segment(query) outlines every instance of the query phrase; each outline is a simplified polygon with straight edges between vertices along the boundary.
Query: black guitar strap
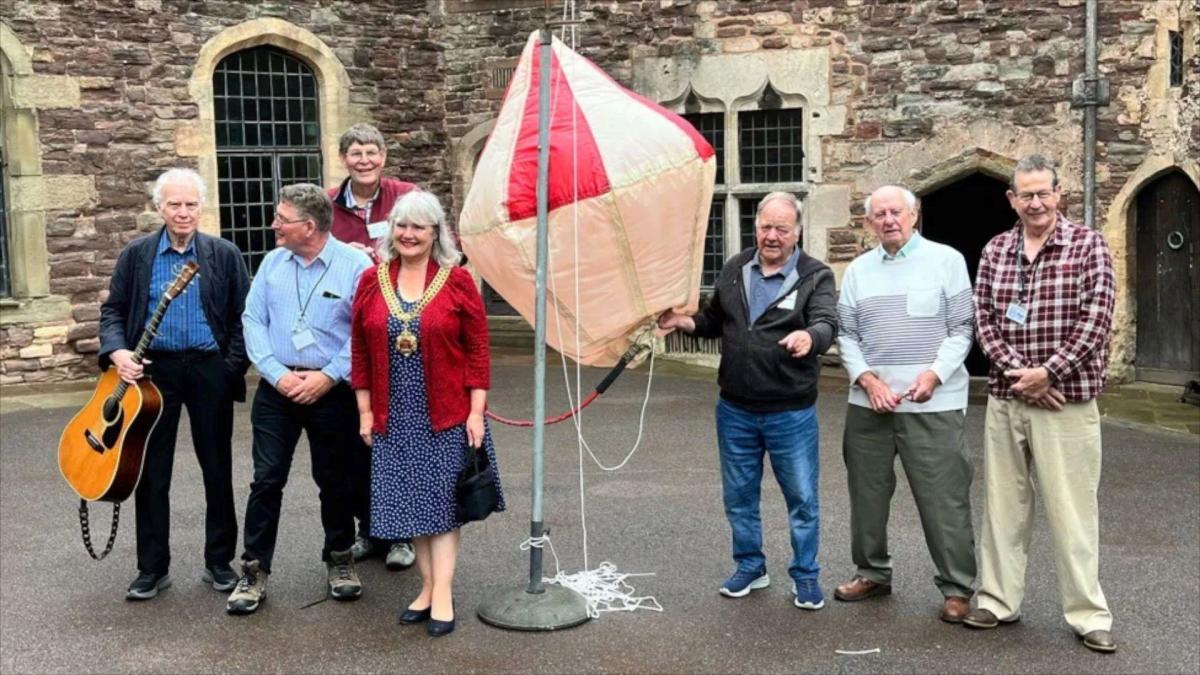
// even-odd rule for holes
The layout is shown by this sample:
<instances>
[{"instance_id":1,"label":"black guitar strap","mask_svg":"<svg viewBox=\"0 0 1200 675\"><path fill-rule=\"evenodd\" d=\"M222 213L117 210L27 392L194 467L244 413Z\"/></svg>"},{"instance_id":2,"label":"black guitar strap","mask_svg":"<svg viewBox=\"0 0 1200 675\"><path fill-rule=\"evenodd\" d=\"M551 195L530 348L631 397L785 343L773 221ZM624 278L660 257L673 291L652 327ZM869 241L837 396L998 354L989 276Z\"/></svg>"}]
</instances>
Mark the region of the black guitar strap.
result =
<instances>
[{"instance_id":1,"label":"black guitar strap","mask_svg":"<svg viewBox=\"0 0 1200 675\"><path fill-rule=\"evenodd\" d=\"M110 535L105 548L101 554L97 555L94 551L90 535L88 506L86 500L80 499L79 516L83 542L88 553L94 560L101 560L107 556L113 548L118 531L120 503L114 503Z\"/></svg>"}]
</instances>

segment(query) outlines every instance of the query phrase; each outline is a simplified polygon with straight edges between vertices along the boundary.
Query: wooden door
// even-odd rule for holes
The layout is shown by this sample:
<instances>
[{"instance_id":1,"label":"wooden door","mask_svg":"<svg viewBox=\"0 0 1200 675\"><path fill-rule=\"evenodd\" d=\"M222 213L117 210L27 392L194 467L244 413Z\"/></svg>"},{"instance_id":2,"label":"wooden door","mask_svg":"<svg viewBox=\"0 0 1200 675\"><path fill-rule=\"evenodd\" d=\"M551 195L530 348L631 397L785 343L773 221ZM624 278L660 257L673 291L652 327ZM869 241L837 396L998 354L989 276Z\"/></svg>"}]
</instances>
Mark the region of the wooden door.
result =
<instances>
[{"instance_id":1,"label":"wooden door","mask_svg":"<svg viewBox=\"0 0 1200 675\"><path fill-rule=\"evenodd\" d=\"M1186 174L1174 171L1159 178L1142 189L1136 201L1137 323L1136 372L1139 380L1176 384L1200 378L1200 264L1196 261L1200 251L1200 193Z\"/></svg>"}]
</instances>

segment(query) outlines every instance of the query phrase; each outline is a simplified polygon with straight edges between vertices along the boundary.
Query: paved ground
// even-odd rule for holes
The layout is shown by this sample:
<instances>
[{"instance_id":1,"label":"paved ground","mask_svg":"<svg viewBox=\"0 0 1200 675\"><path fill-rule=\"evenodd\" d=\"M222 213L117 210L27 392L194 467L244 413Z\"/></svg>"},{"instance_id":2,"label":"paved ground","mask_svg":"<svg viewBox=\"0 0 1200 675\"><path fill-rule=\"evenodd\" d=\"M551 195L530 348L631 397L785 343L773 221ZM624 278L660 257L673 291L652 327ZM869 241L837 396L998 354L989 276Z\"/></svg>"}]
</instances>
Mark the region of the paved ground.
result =
<instances>
[{"instance_id":1,"label":"paved ground","mask_svg":"<svg viewBox=\"0 0 1200 675\"><path fill-rule=\"evenodd\" d=\"M572 630L546 634L510 633L480 624L472 612L487 593L524 584L528 556L516 548L528 534L530 433L521 429L495 428L511 511L466 529L457 582L460 630L435 642L419 628L398 628L394 615L419 587L414 572L388 573L377 559L360 567L367 591L358 603L325 602L317 502L304 452L298 456L288 491L269 600L255 616L226 617L223 596L200 583L203 507L199 471L186 438L181 442L173 495L173 587L148 603L126 603L121 597L135 570L131 503L113 556L98 564L88 558L79 541L74 498L54 466L57 436L80 396L60 393L4 401L0 427L0 672L686 672L1090 672L1197 673L1200 669L1200 451L1195 437L1106 426L1104 479L1101 490L1102 580L1114 611L1120 651L1111 657L1092 654L1077 642L1060 616L1050 547L1040 511L1029 567L1028 597L1021 623L980 634L937 621L939 602L912 501L903 480L897 491L891 532L896 566L895 595L852 606L834 602L815 614L792 608L786 575L785 508L771 478L764 482L764 515L772 586L743 600L725 600L714 591L730 568L715 453L712 376L675 366L660 369L654 380L642 448L623 471L610 474L585 466L590 562L611 561L624 571L656 573L635 581L638 592L656 596L666 611L608 615ZM822 432L822 582L827 592L851 572L845 478L839 451L845 386L830 379L819 403ZM547 430L547 521L565 568L582 566L576 441L569 423ZM646 378L643 370L626 374L585 416L585 436L606 462L616 462L633 442ZM529 413L531 370L526 359L509 356L496 359L492 406L513 417ZM239 513L243 512L250 476L248 407L238 406L235 482ZM968 413L972 453L979 477L982 409L974 405ZM551 410L564 406L561 370L550 369ZM874 649L878 654L845 657L834 650ZM104 533L107 506L93 508ZM976 521L981 500L976 479Z\"/></svg>"}]
</instances>

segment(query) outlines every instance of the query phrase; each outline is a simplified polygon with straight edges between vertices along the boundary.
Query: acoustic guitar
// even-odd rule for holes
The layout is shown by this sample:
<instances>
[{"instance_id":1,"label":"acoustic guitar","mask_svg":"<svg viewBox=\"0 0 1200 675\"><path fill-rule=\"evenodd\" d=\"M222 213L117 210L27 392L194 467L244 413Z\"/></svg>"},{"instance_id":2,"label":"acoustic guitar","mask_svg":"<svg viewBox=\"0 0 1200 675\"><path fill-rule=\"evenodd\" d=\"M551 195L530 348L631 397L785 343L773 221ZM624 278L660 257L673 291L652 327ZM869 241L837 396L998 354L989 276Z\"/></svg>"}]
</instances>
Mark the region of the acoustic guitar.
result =
<instances>
[{"instance_id":1,"label":"acoustic guitar","mask_svg":"<svg viewBox=\"0 0 1200 675\"><path fill-rule=\"evenodd\" d=\"M119 503L131 495L140 479L147 443L162 413L162 395L149 377L141 377L134 386L120 379L116 366L110 366L102 375L89 402L69 422L60 437L58 459L61 473L80 498L80 517L85 546L93 558L101 559L110 551L116 534ZM151 318L143 331L131 359L140 364L171 302L186 288L198 271L198 265L194 261L186 264L161 297ZM87 501L106 501L115 503L112 530L107 549L98 557L92 550L87 522Z\"/></svg>"}]
</instances>

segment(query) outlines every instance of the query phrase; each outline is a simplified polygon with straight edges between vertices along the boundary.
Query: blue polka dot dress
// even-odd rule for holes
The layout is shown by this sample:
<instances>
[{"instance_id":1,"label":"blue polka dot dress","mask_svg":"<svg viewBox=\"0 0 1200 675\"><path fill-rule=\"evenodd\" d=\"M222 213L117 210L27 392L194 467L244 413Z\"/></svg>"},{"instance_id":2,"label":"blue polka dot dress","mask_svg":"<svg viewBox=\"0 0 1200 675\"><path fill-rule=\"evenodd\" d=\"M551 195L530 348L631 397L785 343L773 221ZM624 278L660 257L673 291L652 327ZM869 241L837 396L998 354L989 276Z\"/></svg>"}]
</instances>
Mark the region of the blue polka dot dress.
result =
<instances>
[{"instance_id":1,"label":"blue polka dot dress","mask_svg":"<svg viewBox=\"0 0 1200 675\"><path fill-rule=\"evenodd\" d=\"M387 540L417 537L448 532L463 525L456 518L456 482L463 465L463 451L467 437L465 423L440 432L433 431L429 412L422 356L420 350L407 357L400 355L392 345L389 349L389 404L386 433L373 435L371 486L371 536ZM499 483L499 471L490 430L485 419L485 449L497 472L497 489L500 495L500 510L504 510L505 504ZM393 316L388 317L389 344L393 345L401 330L400 321ZM413 334L420 335L420 320L418 316L408 324ZM411 312L413 303L401 301L403 309Z\"/></svg>"}]
</instances>

